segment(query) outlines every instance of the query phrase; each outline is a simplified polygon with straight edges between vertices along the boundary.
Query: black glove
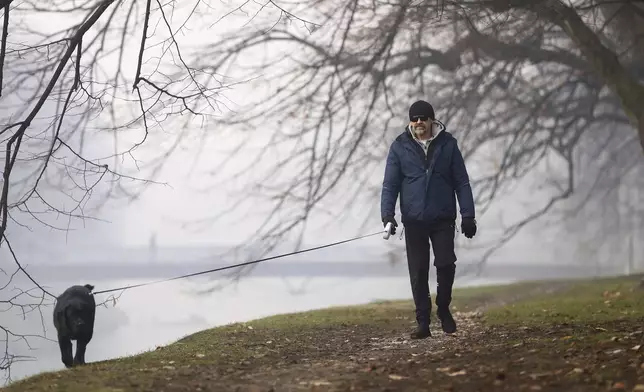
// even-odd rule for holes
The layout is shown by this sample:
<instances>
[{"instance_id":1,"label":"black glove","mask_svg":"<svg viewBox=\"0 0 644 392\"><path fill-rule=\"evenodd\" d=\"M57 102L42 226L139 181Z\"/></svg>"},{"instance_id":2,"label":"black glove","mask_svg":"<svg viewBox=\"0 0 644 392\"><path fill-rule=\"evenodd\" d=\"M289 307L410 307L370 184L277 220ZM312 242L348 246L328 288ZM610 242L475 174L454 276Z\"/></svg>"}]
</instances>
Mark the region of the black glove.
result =
<instances>
[{"instance_id":1,"label":"black glove","mask_svg":"<svg viewBox=\"0 0 644 392\"><path fill-rule=\"evenodd\" d=\"M392 227L390 231L390 234L393 235L396 233L396 229L398 225L394 217L392 216L382 217L383 226L384 224L385 228L387 224L391 222L392 223Z\"/></svg>"},{"instance_id":2,"label":"black glove","mask_svg":"<svg viewBox=\"0 0 644 392\"><path fill-rule=\"evenodd\" d=\"M461 225L461 229L465 237L469 238L469 239L473 238L477 231L477 224L475 218L471 217L463 217L462 220Z\"/></svg>"}]
</instances>

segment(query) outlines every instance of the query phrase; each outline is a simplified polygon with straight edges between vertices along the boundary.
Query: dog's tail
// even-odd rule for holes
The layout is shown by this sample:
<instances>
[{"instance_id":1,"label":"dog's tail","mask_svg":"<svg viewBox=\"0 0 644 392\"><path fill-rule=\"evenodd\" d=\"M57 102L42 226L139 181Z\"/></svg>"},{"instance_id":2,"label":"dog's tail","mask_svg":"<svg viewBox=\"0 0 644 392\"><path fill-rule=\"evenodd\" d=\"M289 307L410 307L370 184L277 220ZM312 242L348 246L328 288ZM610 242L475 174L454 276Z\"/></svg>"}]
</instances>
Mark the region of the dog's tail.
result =
<instances>
[{"instance_id":1,"label":"dog's tail","mask_svg":"<svg viewBox=\"0 0 644 392\"><path fill-rule=\"evenodd\" d=\"M87 288L90 292L91 293L94 288L94 286L89 284L85 284L84 287Z\"/></svg>"}]
</instances>

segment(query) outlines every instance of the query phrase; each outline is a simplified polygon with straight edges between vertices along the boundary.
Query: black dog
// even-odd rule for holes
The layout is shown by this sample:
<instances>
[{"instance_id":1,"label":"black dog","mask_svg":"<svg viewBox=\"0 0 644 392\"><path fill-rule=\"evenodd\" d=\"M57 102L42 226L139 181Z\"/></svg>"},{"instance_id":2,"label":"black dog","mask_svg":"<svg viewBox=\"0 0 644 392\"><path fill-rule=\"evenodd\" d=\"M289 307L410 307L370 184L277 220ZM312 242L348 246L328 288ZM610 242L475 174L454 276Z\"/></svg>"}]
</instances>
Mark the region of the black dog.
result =
<instances>
[{"instance_id":1,"label":"black dog","mask_svg":"<svg viewBox=\"0 0 644 392\"><path fill-rule=\"evenodd\" d=\"M86 346L92 340L94 326L96 305L94 297L91 293L95 286L87 284L83 286L76 285L69 288L62 293L57 299L53 315L54 325L57 331L59 345L61 353L61 358L66 367L70 368L76 365L81 365L85 364L85 358ZM76 340L77 344L75 357L72 357L72 344L71 340Z\"/></svg>"}]
</instances>

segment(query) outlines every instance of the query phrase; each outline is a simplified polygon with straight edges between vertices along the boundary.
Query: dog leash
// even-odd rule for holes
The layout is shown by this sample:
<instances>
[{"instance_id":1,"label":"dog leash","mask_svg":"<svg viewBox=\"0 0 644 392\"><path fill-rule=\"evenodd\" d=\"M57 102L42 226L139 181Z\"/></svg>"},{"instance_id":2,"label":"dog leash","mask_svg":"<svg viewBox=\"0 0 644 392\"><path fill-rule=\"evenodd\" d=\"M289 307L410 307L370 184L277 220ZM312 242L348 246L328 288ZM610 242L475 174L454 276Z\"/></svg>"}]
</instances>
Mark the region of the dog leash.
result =
<instances>
[{"instance_id":1,"label":"dog leash","mask_svg":"<svg viewBox=\"0 0 644 392\"><path fill-rule=\"evenodd\" d=\"M161 280L131 285L110 289L98 291L91 293L94 295L127 290L181 279L217 272L224 270L240 267L289 256L309 252L350 242L381 234L383 234L383 230L373 233L359 236L348 239L327 244L306 249L291 252L269 257L231 265L188 274ZM384 233L386 236L387 230L385 229Z\"/></svg>"}]
</instances>

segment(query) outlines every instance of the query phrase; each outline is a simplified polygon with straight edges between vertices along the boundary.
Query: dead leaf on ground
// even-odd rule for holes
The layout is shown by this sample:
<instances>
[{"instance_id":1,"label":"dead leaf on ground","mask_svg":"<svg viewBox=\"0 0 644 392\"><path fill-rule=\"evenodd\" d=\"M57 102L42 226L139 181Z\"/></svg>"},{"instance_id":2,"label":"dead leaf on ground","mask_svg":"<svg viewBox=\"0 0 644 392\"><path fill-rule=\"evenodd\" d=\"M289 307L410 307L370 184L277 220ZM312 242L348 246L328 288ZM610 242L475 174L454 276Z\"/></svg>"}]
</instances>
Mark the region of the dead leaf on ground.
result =
<instances>
[{"instance_id":1,"label":"dead leaf on ground","mask_svg":"<svg viewBox=\"0 0 644 392\"><path fill-rule=\"evenodd\" d=\"M621 296L621 292L617 291L604 291L603 296L605 298L616 298Z\"/></svg>"},{"instance_id":2,"label":"dead leaf on ground","mask_svg":"<svg viewBox=\"0 0 644 392\"><path fill-rule=\"evenodd\" d=\"M313 381L302 381L298 384L302 385L319 386L327 386L331 385L331 383L325 380L315 380Z\"/></svg>"},{"instance_id":3,"label":"dead leaf on ground","mask_svg":"<svg viewBox=\"0 0 644 392\"><path fill-rule=\"evenodd\" d=\"M389 379L394 380L403 380L401 379L407 378L399 375L393 374L389 374L388 377Z\"/></svg>"},{"instance_id":4,"label":"dead leaf on ground","mask_svg":"<svg viewBox=\"0 0 644 392\"><path fill-rule=\"evenodd\" d=\"M546 377L551 375L553 373L549 372L546 372L542 373L533 373L528 376L534 380L538 380L537 379Z\"/></svg>"},{"instance_id":5,"label":"dead leaf on ground","mask_svg":"<svg viewBox=\"0 0 644 392\"><path fill-rule=\"evenodd\" d=\"M584 369L580 368L573 368L575 369L571 370L569 374L580 374L584 373Z\"/></svg>"}]
</instances>

